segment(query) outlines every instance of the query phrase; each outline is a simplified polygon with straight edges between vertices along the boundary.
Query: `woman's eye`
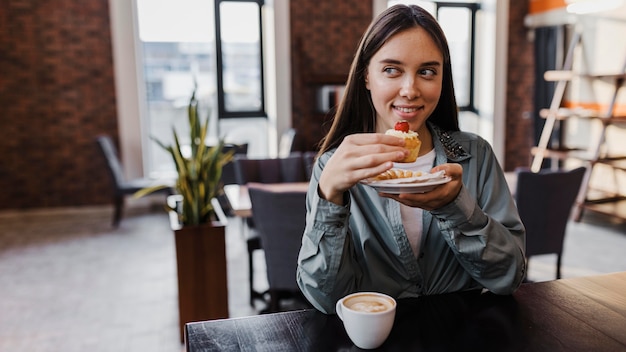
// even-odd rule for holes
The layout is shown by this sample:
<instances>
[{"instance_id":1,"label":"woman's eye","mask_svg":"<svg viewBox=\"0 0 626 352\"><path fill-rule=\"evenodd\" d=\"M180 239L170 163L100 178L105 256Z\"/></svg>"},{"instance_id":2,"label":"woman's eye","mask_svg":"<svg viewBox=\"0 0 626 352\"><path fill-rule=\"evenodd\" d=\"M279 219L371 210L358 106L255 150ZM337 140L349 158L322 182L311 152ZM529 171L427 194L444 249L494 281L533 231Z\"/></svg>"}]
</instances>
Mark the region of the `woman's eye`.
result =
<instances>
[{"instance_id":1,"label":"woman's eye","mask_svg":"<svg viewBox=\"0 0 626 352\"><path fill-rule=\"evenodd\" d=\"M388 75L395 75L399 74L400 71L397 68L393 67L385 67L383 70L384 73Z\"/></svg>"},{"instance_id":2,"label":"woman's eye","mask_svg":"<svg viewBox=\"0 0 626 352\"><path fill-rule=\"evenodd\" d=\"M433 77L437 75L437 74L436 70L432 69L422 69L420 72L421 75L424 76L429 77Z\"/></svg>"}]
</instances>

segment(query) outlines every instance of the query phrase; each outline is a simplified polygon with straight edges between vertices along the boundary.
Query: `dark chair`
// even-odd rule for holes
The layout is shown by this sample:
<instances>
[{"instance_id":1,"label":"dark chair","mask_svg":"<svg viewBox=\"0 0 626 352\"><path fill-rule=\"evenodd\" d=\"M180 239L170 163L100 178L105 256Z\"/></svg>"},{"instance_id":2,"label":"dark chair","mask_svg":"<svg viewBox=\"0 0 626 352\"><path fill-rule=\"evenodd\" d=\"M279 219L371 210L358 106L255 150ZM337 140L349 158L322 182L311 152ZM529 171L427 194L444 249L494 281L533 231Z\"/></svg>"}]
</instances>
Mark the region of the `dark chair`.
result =
<instances>
[{"instance_id":1,"label":"dark chair","mask_svg":"<svg viewBox=\"0 0 626 352\"><path fill-rule=\"evenodd\" d=\"M239 158L247 158L248 144L244 143L245 144L225 144L223 149L225 153L226 152L234 150L233 160L225 165L222 170L222 174L221 181L223 185L232 184L236 184L236 180L234 166L234 159Z\"/></svg>"},{"instance_id":2,"label":"dark chair","mask_svg":"<svg viewBox=\"0 0 626 352\"><path fill-rule=\"evenodd\" d=\"M298 182L307 181L302 155L298 152L295 152L284 158L265 158L259 159L241 158L237 158L233 161L237 183L241 185L245 185L251 182L262 183ZM246 222L248 232L246 240L248 252L249 272L250 294L250 304L254 307L254 298L262 298L263 294L256 291L253 285L254 280L253 259L253 252L262 248L262 241L255 229L255 222L253 218L248 218Z\"/></svg>"},{"instance_id":3,"label":"dark chair","mask_svg":"<svg viewBox=\"0 0 626 352\"><path fill-rule=\"evenodd\" d=\"M112 181L112 196L114 205L114 209L112 225L115 227L119 226L123 211L125 198L127 195L131 195L144 188L160 184L158 180L146 178L139 178L128 180L125 179L123 168L118 155L117 149L111 137L107 135L101 135L96 138L97 144L106 161L107 169ZM170 186L155 192L167 195L174 195L174 187Z\"/></svg>"},{"instance_id":4,"label":"dark chair","mask_svg":"<svg viewBox=\"0 0 626 352\"><path fill-rule=\"evenodd\" d=\"M253 219L249 218L247 219L242 219L243 232L242 236L246 239L248 258L249 286L250 288L250 305L254 308L254 300L259 299L265 302L263 297L263 293L258 292L253 289L254 285L253 286L254 280L253 253L257 250L261 249L261 239L257 230L254 226ZM227 218L234 218L236 216L228 199L228 197L223 193L217 195L216 199L222 211Z\"/></svg>"},{"instance_id":5,"label":"dark chair","mask_svg":"<svg viewBox=\"0 0 626 352\"><path fill-rule=\"evenodd\" d=\"M305 151L307 152L303 152L302 156L305 170L305 175L307 179L307 181L310 180L317 155L317 152L313 151Z\"/></svg>"},{"instance_id":6,"label":"dark chair","mask_svg":"<svg viewBox=\"0 0 626 352\"><path fill-rule=\"evenodd\" d=\"M249 159L249 158L235 160L234 165L237 184L244 185L250 182L265 183L296 182L302 182L308 180L305 169L302 154L301 152L292 152L289 156L282 158Z\"/></svg>"},{"instance_id":7,"label":"dark chair","mask_svg":"<svg viewBox=\"0 0 626 352\"><path fill-rule=\"evenodd\" d=\"M579 192L586 168L581 167L571 170L545 170L535 173L527 169L517 169L517 182L515 196L517 207L522 221L526 229L526 255L527 261L531 256L546 254L557 254L556 275L557 279L561 278L561 261L567 225L570 218L572 209Z\"/></svg>"},{"instance_id":8,"label":"dark chair","mask_svg":"<svg viewBox=\"0 0 626 352\"><path fill-rule=\"evenodd\" d=\"M252 209L253 218L261 238L262 247L264 251L269 285L269 294L270 298L268 308L263 312L278 312L281 308L280 302L285 298L296 299L300 302L305 302L296 281L297 259L305 226L306 211L305 206L306 192L280 192L268 190L263 184L249 183L248 187Z\"/></svg>"}]
</instances>

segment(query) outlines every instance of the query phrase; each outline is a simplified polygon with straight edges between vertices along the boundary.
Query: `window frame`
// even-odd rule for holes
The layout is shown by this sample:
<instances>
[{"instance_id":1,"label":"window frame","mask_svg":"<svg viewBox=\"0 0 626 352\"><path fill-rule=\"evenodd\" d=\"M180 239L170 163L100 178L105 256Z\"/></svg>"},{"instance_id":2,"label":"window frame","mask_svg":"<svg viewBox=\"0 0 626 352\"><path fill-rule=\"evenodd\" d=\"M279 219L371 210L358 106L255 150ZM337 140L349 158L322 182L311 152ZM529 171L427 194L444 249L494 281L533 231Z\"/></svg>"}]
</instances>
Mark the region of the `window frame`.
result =
<instances>
[{"instance_id":1,"label":"window frame","mask_svg":"<svg viewBox=\"0 0 626 352\"><path fill-rule=\"evenodd\" d=\"M465 8L470 10L470 28L471 26L470 35L469 70L468 105L459 105L458 107L460 111L472 112L479 115L479 111L476 106L475 99L475 75L476 67L475 69L476 31L476 14L481 8L480 3L460 2L451 2L431 1L435 4L436 18L439 19L439 10L442 8Z\"/></svg>"},{"instance_id":2,"label":"window frame","mask_svg":"<svg viewBox=\"0 0 626 352\"><path fill-rule=\"evenodd\" d=\"M216 72L218 119L233 118L259 118L257 117L268 118L266 107L265 96L266 96L265 89L264 54L263 40L264 36L263 29L263 16L262 12L265 0L214 0L215 25L216 43ZM247 110L227 111L225 107L225 96L223 76L223 55L222 44L221 21L220 4L225 2L253 3L259 5L259 52L260 82L260 98L261 104L259 110Z\"/></svg>"}]
</instances>

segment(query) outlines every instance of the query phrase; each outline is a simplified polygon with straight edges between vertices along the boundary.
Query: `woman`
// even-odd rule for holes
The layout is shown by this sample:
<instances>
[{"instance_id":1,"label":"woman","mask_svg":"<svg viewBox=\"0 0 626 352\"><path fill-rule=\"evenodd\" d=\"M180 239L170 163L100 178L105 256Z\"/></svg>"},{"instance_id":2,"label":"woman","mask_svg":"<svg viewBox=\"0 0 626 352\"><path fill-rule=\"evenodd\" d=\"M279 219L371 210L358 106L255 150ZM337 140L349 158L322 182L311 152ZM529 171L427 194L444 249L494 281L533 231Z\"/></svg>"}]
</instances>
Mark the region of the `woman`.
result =
<instances>
[{"instance_id":1,"label":"woman","mask_svg":"<svg viewBox=\"0 0 626 352\"><path fill-rule=\"evenodd\" d=\"M362 38L351 68L344 96L338 107L331 129L324 140L313 172L307 197L307 223L298 260L297 281L304 295L320 311L331 314L338 299L355 291L378 291L399 298L472 290L487 289L498 294L510 294L519 286L524 276L525 233L501 169L489 144L479 136L459 131L448 46L444 34L434 18L419 6L397 5L386 10L372 23ZM403 139L383 134L400 120L407 120L411 130L417 132L422 143L417 161L403 167L434 172L443 170L452 180L426 193L385 194L359 182L390 169L407 154Z\"/></svg>"}]
</instances>

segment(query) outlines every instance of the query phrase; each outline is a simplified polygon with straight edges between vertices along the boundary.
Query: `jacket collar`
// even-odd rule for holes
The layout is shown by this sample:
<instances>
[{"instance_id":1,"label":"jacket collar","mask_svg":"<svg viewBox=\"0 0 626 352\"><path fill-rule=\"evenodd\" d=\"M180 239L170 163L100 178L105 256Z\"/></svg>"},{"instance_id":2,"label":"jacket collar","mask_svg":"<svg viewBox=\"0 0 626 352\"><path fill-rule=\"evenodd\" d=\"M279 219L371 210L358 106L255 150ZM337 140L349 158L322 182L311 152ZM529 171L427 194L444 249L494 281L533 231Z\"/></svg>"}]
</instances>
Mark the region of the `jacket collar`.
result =
<instances>
[{"instance_id":1,"label":"jacket collar","mask_svg":"<svg viewBox=\"0 0 626 352\"><path fill-rule=\"evenodd\" d=\"M427 122L429 128L434 137L433 142L435 145L435 149L438 150L443 149L443 150L448 161L459 162L470 158L471 156L459 142L446 131L435 125L429 122Z\"/></svg>"}]
</instances>

